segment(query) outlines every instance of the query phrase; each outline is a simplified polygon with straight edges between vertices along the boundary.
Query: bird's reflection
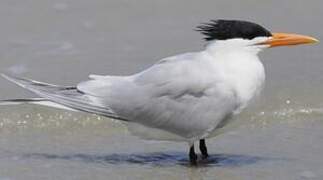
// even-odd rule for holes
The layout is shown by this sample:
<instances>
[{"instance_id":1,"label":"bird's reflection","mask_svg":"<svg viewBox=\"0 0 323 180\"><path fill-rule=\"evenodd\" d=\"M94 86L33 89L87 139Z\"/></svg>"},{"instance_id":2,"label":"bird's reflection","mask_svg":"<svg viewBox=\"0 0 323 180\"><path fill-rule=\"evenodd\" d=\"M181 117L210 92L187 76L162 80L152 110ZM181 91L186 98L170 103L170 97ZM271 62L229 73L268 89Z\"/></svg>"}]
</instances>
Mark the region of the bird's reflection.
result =
<instances>
[{"instance_id":1,"label":"bird's reflection","mask_svg":"<svg viewBox=\"0 0 323 180\"><path fill-rule=\"evenodd\" d=\"M170 152L168 153L151 153L117 154L98 155L94 154L62 154L36 153L32 153L23 155L24 158L58 160L79 161L85 163L115 164L115 165L122 164L135 164L139 165L162 166L167 166L165 167L174 166L182 166L193 167L189 165L186 153L174 152ZM197 167L210 167L214 166L225 167L237 167L241 166L254 164L260 161L281 160L281 158L277 158L265 157L246 155L226 154L214 154L209 156L208 160L200 160Z\"/></svg>"}]
</instances>

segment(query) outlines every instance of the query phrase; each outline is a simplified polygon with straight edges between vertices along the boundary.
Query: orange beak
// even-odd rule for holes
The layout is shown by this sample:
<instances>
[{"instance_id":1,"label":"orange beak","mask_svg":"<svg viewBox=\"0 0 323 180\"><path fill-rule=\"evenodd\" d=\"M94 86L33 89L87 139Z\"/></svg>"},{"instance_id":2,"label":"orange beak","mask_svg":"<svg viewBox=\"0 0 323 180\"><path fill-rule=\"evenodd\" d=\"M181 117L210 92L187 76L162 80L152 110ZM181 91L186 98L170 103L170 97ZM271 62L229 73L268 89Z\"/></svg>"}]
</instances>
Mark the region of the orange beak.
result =
<instances>
[{"instance_id":1,"label":"orange beak","mask_svg":"<svg viewBox=\"0 0 323 180\"><path fill-rule=\"evenodd\" d=\"M303 35L296 34L282 33L272 33L272 38L260 44L267 45L268 45L271 47L283 46L287 46L303 44L311 44L319 42L318 40L312 37Z\"/></svg>"}]
</instances>

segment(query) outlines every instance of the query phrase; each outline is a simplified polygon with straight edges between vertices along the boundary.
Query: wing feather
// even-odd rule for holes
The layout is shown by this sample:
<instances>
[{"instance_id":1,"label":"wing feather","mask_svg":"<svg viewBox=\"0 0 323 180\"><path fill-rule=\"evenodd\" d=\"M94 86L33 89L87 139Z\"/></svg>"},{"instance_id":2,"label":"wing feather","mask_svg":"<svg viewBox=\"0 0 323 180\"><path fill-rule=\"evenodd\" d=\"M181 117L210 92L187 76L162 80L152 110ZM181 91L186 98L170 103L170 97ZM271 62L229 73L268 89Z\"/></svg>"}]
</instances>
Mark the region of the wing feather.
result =
<instances>
[{"instance_id":1,"label":"wing feather","mask_svg":"<svg viewBox=\"0 0 323 180\"><path fill-rule=\"evenodd\" d=\"M93 113L104 116L108 117L122 120L127 121L127 120L121 117L116 114L107 106L102 106L96 98L85 94L81 92L75 87L65 86L61 86L53 85L36 81L9 75L2 74L2 76L20 86L31 91L40 96L48 100L68 107L74 109L87 112Z\"/></svg>"}]
</instances>

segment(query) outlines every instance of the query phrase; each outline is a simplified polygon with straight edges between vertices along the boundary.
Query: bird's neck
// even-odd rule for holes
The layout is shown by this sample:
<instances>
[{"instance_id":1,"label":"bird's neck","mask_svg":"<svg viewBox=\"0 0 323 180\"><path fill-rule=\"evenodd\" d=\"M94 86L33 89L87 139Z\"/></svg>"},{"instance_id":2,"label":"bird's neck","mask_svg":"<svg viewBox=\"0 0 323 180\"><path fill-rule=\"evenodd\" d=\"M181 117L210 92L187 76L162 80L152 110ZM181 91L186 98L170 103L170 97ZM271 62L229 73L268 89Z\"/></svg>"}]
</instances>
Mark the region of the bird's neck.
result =
<instances>
[{"instance_id":1,"label":"bird's neck","mask_svg":"<svg viewBox=\"0 0 323 180\"><path fill-rule=\"evenodd\" d=\"M233 53L246 53L254 55L257 55L262 49L262 48L255 46L251 46L246 44L246 41L242 41L238 39L234 39L230 40L217 40L211 41L207 44L205 52L206 51L211 54L220 53L224 53L228 54Z\"/></svg>"}]
</instances>

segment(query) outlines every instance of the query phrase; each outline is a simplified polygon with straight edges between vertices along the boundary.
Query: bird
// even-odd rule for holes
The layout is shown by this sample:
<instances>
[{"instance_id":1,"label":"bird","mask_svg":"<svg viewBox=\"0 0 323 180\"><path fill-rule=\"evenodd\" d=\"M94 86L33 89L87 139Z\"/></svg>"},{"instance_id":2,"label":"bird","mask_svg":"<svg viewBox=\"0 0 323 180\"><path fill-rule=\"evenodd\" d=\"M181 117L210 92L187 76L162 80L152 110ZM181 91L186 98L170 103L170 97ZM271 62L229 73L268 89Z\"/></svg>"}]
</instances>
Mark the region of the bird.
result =
<instances>
[{"instance_id":1,"label":"bird","mask_svg":"<svg viewBox=\"0 0 323 180\"><path fill-rule=\"evenodd\" d=\"M182 141L188 143L188 155L190 164L197 165L198 157L193 144L198 143L202 159L207 159L209 155L206 144L206 139L216 136L219 130L231 123L231 120L250 104L251 100L258 96L263 88L265 80L265 70L263 64L258 57L258 53L266 49L274 47L316 43L320 41L312 37L298 34L286 33L273 33L260 25L249 21L237 20L216 19L199 25L194 29L203 35L206 42L205 48L200 51L185 53L164 58L158 61L150 67L140 72L125 76L103 75L89 75L89 79L81 82L74 86L63 86L55 85L7 74L1 74L4 78L36 94L40 98L2 100L2 103L33 103L71 110L92 113L121 121L125 123L133 134L145 139L156 140Z\"/></svg>"}]
</instances>

